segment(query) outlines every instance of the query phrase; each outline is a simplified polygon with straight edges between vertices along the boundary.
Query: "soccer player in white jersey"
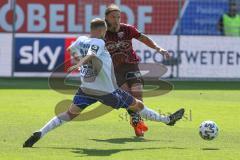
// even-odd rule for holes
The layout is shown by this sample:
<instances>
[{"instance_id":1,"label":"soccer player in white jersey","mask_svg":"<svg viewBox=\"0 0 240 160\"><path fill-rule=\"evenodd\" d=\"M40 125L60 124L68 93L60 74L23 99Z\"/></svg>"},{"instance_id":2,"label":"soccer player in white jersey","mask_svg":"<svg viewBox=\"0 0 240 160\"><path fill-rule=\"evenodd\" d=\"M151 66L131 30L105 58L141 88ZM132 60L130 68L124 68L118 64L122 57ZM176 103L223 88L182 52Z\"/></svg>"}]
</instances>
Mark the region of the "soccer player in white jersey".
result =
<instances>
[{"instance_id":1,"label":"soccer player in white jersey","mask_svg":"<svg viewBox=\"0 0 240 160\"><path fill-rule=\"evenodd\" d=\"M74 58L79 58L79 62L75 65L69 68L69 71L80 69L81 84L76 94L73 99L73 102L70 106L68 110L54 117L45 125L39 130L35 132L27 139L23 145L23 147L31 147L40 139L50 131L66 122L70 121L79 115L82 110L94 103L98 101L108 106L110 106L116 109L124 108L133 113L135 113L145 109L148 113L145 118L155 121L162 122L168 125L173 126L177 121L181 119L184 113L184 109L182 108L172 114L168 116L163 116L145 106L140 100L136 99L132 96L126 92L118 88L117 86L113 68L111 56L105 47L105 42L103 41L106 31L106 25L104 20L98 18L91 20L91 32L90 37L81 36L68 48ZM139 125L135 126L142 129L146 126Z\"/></svg>"}]
</instances>

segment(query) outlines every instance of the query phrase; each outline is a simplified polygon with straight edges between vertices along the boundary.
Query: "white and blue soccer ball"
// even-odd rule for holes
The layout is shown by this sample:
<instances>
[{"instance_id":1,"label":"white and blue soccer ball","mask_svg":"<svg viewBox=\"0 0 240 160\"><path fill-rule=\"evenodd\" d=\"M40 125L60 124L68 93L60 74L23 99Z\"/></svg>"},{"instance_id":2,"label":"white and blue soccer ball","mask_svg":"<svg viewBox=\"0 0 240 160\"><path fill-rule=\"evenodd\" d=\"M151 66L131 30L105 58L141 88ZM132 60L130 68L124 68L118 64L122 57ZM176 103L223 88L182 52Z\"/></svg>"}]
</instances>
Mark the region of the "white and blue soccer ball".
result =
<instances>
[{"instance_id":1,"label":"white and blue soccer ball","mask_svg":"<svg viewBox=\"0 0 240 160\"><path fill-rule=\"evenodd\" d=\"M208 120L209 121L205 121L200 124L199 130L199 134L201 137L202 138L205 140L212 140L216 138L218 134L219 129L218 128L217 124L215 122Z\"/></svg>"}]
</instances>

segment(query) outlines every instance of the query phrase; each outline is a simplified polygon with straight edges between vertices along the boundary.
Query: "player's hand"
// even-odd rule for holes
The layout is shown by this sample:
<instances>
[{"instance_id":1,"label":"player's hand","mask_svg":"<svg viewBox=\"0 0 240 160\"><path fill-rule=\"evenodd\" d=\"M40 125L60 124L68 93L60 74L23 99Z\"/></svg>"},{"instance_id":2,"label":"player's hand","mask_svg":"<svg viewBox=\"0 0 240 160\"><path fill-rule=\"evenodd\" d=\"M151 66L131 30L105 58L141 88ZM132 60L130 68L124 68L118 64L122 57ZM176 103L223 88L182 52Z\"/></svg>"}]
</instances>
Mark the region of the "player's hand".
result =
<instances>
[{"instance_id":1,"label":"player's hand","mask_svg":"<svg viewBox=\"0 0 240 160\"><path fill-rule=\"evenodd\" d=\"M67 71L69 73L73 71L78 69L80 67L78 65L74 65L74 66L69 67Z\"/></svg>"},{"instance_id":2,"label":"player's hand","mask_svg":"<svg viewBox=\"0 0 240 160\"><path fill-rule=\"evenodd\" d=\"M164 58L168 59L166 60L170 59L170 55L168 51L159 47L157 47L156 50L158 52L164 56Z\"/></svg>"}]
</instances>

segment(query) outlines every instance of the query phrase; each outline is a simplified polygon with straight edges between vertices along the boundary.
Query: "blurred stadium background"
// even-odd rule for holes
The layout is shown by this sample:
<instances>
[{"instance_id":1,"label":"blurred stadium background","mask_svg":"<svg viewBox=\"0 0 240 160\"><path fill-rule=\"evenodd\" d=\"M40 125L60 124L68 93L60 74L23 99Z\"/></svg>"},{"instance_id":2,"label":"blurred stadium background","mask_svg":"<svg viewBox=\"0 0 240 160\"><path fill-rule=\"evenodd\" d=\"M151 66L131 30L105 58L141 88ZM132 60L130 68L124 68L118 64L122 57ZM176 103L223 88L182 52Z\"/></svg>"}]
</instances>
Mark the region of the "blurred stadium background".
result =
<instances>
[{"instance_id":1,"label":"blurred stadium background","mask_svg":"<svg viewBox=\"0 0 240 160\"><path fill-rule=\"evenodd\" d=\"M161 46L169 50L174 58L170 61L164 61L161 56L142 44L134 40L134 47L141 58L141 63L162 63L167 65L168 71L164 76L165 78L184 79L212 79L216 80L227 79L240 79L240 41L239 34L234 36L223 36L220 31L218 24L221 16L227 13L229 9L229 0L97 0L52 0L48 1L36 0L1 0L0 5L0 77L48 77L55 67L69 59L69 55L65 51L66 48L77 36L89 33L89 23L92 18L97 17L104 17L104 11L107 5L111 3L119 4L122 11L122 21L136 26L142 32L148 35L153 39ZM238 11L240 2L237 0ZM65 72L67 66L61 71Z\"/></svg>"}]
</instances>

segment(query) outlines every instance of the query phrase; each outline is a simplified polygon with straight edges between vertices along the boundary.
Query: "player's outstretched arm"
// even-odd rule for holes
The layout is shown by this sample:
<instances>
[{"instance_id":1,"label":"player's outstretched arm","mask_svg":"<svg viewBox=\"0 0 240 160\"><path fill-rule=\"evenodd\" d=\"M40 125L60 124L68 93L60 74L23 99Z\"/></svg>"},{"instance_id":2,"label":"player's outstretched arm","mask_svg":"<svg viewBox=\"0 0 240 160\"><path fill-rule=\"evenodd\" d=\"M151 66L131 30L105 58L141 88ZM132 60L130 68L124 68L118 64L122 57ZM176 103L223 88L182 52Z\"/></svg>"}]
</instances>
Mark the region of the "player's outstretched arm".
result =
<instances>
[{"instance_id":1,"label":"player's outstretched arm","mask_svg":"<svg viewBox=\"0 0 240 160\"><path fill-rule=\"evenodd\" d=\"M149 47L154 49L161 54L167 59L171 58L170 57L170 56L167 50L164 49L158 46L156 42L155 42L150 38L144 34L140 34L142 35L138 38L139 41L143 43Z\"/></svg>"},{"instance_id":2,"label":"player's outstretched arm","mask_svg":"<svg viewBox=\"0 0 240 160\"><path fill-rule=\"evenodd\" d=\"M92 60L92 59L96 57L96 56L92 54L93 55L86 55L84 58L80 59L80 60L76 65L72 66L68 69L68 72L71 72L75 70L79 69L79 67L87 63Z\"/></svg>"},{"instance_id":3,"label":"player's outstretched arm","mask_svg":"<svg viewBox=\"0 0 240 160\"><path fill-rule=\"evenodd\" d=\"M80 60L80 58L76 51L74 52L75 51L71 50L71 46L69 46L66 50L70 55L71 53L71 57L72 56L74 60L74 64L77 64Z\"/></svg>"}]
</instances>

